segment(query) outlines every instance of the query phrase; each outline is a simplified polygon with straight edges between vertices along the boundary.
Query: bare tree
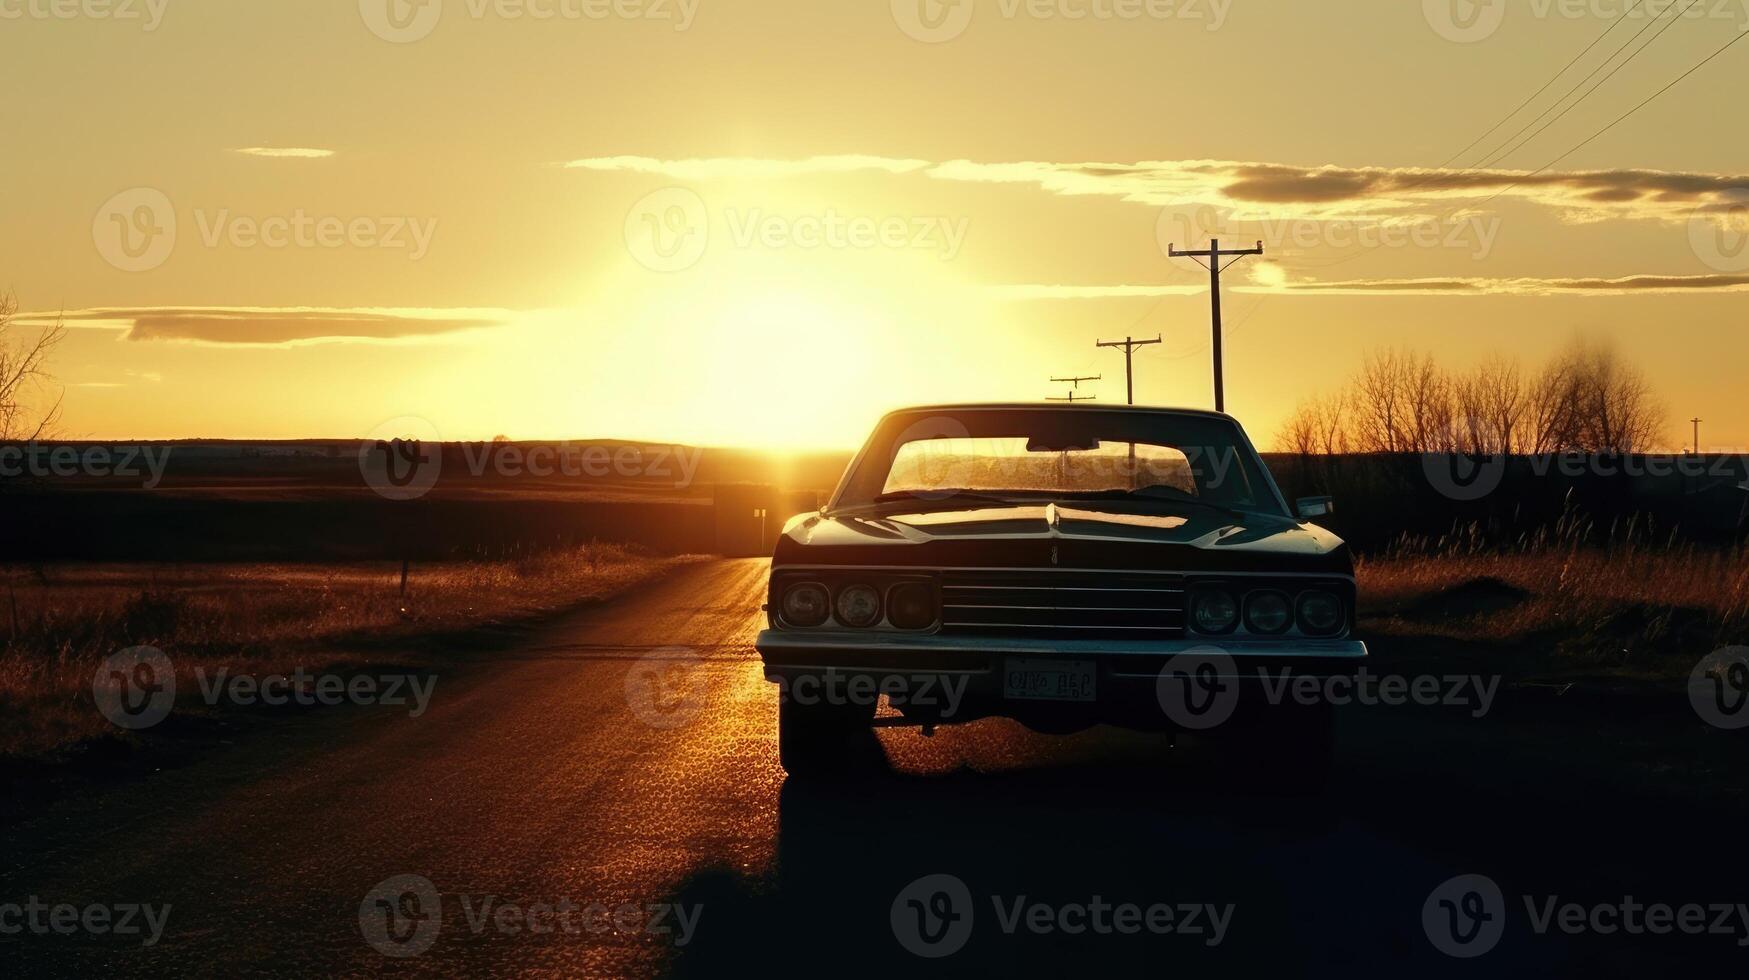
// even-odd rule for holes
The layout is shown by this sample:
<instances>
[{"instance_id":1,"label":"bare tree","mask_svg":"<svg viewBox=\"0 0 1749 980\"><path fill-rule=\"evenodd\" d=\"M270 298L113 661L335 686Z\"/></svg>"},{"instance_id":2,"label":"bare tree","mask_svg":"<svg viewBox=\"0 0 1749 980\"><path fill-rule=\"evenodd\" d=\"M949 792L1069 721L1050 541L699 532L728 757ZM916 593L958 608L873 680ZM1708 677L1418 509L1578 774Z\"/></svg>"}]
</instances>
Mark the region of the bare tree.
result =
<instances>
[{"instance_id":1,"label":"bare tree","mask_svg":"<svg viewBox=\"0 0 1749 980\"><path fill-rule=\"evenodd\" d=\"M1276 439L1276 444L1279 451L1310 455L1318 452L1318 422L1316 418L1316 401L1301 401L1284 424Z\"/></svg>"},{"instance_id":2,"label":"bare tree","mask_svg":"<svg viewBox=\"0 0 1749 980\"><path fill-rule=\"evenodd\" d=\"M1517 449L1527 409L1527 396L1521 370L1516 360L1496 355L1484 361L1474 376L1480 395L1481 417L1487 429L1488 443L1479 450L1510 455Z\"/></svg>"},{"instance_id":3,"label":"bare tree","mask_svg":"<svg viewBox=\"0 0 1749 980\"><path fill-rule=\"evenodd\" d=\"M1361 451L1392 453L1406 451L1409 438L1408 376L1407 357L1393 349L1382 349L1368 353L1354 384L1354 433L1357 446Z\"/></svg>"},{"instance_id":4,"label":"bare tree","mask_svg":"<svg viewBox=\"0 0 1749 980\"><path fill-rule=\"evenodd\" d=\"M1409 445L1405 448L1414 452L1448 452L1454 450L1452 384L1431 355L1416 355L1412 353L1405 356L1403 375L1409 415L1408 423Z\"/></svg>"},{"instance_id":5,"label":"bare tree","mask_svg":"<svg viewBox=\"0 0 1749 980\"><path fill-rule=\"evenodd\" d=\"M1339 393L1314 401L1318 444L1320 450L1327 456L1350 452L1352 442L1349 431L1353 406L1352 396L1347 393Z\"/></svg>"},{"instance_id":6,"label":"bare tree","mask_svg":"<svg viewBox=\"0 0 1749 980\"><path fill-rule=\"evenodd\" d=\"M1612 346L1587 344L1579 350L1585 381L1582 404L1586 405L1585 448L1595 452L1635 453L1651 449L1663 419L1663 409L1654 403L1643 374L1638 368L1623 362Z\"/></svg>"},{"instance_id":7,"label":"bare tree","mask_svg":"<svg viewBox=\"0 0 1749 980\"><path fill-rule=\"evenodd\" d=\"M1568 346L1532 384L1527 394L1527 415L1531 431L1532 451L1542 453L1571 451L1633 453L1651 449L1663 424L1664 410L1651 396L1649 386L1639 369L1622 361L1610 345L1589 343L1580 338Z\"/></svg>"},{"instance_id":8,"label":"bare tree","mask_svg":"<svg viewBox=\"0 0 1749 980\"><path fill-rule=\"evenodd\" d=\"M1529 429L1529 450L1538 455L1558 452L1574 447L1577 441L1579 407L1576 400L1578 381L1573 372L1574 366L1564 357L1548 364L1532 382L1527 391L1527 421Z\"/></svg>"},{"instance_id":9,"label":"bare tree","mask_svg":"<svg viewBox=\"0 0 1749 980\"><path fill-rule=\"evenodd\" d=\"M33 340L15 335L20 328L13 323L17 308L16 298L10 294L0 295L0 441L28 441L40 438L49 433L59 417L60 399L58 394L49 402L47 388L51 377L47 370L48 357L65 337L65 328L59 323L40 331Z\"/></svg>"}]
</instances>

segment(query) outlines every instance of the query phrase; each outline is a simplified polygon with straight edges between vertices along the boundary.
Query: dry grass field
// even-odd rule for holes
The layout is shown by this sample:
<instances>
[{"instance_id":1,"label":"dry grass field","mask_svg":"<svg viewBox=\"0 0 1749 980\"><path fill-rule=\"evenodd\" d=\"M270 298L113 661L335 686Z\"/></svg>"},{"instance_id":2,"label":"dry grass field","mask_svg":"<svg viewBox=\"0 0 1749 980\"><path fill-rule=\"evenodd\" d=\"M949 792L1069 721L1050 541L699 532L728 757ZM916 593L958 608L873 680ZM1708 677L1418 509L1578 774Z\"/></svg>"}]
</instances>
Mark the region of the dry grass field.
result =
<instances>
[{"instance_id":1,"label":"dry grass field","mask_svg":"<svg viewBox=\"0 0 1749 980\"><path fill-rule=\"evenodd\" d=\"M388 658L401 665L419 665L421 640L493 623L543 615L622 592L688 558L659 558L619 545L597 544L510 560L412 564L403 593L400 566L390 563L330 564L56 564L0 567L0 756L37 756L80 741L117 732L92 707L91 679L101 659L129 646L150 645L168 652L179 666L260 675L292 671L345 671Z\"/></svg>"},{"instance_id":2,"label":"dry grass field","mask_svg":"<svg viewBox=\"0 0 1749 980\"><path fill-rule=\"evenodd\" d=\"M1435 540L1406 541L1378 556L1361 560L1358 571L1362 626L1370 633L1391 637L1476 641L1519 648L1541 668L1559 672L1664 680L1685 679L1698 659L1720 647L1749 641L1749 554L1740 548L1708 548L1649 538L1631 527L1598 547L1580 521L1567 523L1505 549L1483 543L1479 534L1466 532Z\"/></svg>"}]
</instances>

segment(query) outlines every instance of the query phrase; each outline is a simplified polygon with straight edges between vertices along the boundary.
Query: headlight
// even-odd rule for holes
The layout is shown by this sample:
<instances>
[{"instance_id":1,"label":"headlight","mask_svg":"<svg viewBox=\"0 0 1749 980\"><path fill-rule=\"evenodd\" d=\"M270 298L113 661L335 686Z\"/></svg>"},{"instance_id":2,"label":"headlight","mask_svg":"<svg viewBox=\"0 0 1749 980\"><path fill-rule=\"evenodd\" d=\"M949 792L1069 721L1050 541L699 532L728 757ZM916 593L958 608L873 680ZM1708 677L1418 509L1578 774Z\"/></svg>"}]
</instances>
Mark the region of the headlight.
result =
<instances>
[{"instance_id":1,"label":"headlight","mask_svg":"<svg viewBox=\"0 0 1749 980\"><path fill-rule=\"evenodd\" d=\"M1293 612L1288 599L1283 593L1271 591L1259 591L1248 594L1245 603L1245 621L1248 631L1263 634L1273 634L1285 631L1293 621Z\"/></svg>"},{"instance_id":2,"label":"headlight","mask_svg":"<svg viewBox=\"0 0 1749 980\"><path fill-rule=\"evenodd\" d=\"M1191 618L1197 632L1212 634L1226 633L1235 627L1238 617L1238 604L1232 594L1217 590L1203 590L1192 593L1190 605Z\"/></svg>"},{"instance_id":3,"label":"headlight","mask_svg":"<svg viewBox=\"0 0 1749 980\"><path fill-rule=\"evenodd\" d=\"M802 583L790 587L783 593L780 606L782 618L786 624L801 627L815 627L824 623L830 610L830 601L825 587L816 583Z\"/></svg>"},{"instance_id":4,"label":"headlight","mask_svg":"<svg viewBox=\"0 0 1749 980\"><path fill-rule=\"evenodd\" d=\"M1344 619L1344 610L1342 600L1333 593L1322 591L1307 591L1298 598L1298 618L1301 629L1308 634L1332 634L1340 630Z\"/></svg>"},{"instance_id":5,"label":"headlight","mask_svg":"<svg viewBox=\"0 0 1749 980\"><path fill-rule=\"evenodd\" d=\"M930 583L912 582L893 586L888 597L888 618L895 628L910 630L925 629L934 624L936 617L934 589Z\"/></svg>"},{"instance_id":6,"label":"headlight","mask_svg":"<svg viewBox=\"0 0 1749 980\"><path fill-rule=\"evenodd\" d=\"M857 584L842 588L838 593L834 607L838 621L843 625L858 628L873 626L880 618L881 606L880 594L871 585Z\"/></svg>"}]
</instances>

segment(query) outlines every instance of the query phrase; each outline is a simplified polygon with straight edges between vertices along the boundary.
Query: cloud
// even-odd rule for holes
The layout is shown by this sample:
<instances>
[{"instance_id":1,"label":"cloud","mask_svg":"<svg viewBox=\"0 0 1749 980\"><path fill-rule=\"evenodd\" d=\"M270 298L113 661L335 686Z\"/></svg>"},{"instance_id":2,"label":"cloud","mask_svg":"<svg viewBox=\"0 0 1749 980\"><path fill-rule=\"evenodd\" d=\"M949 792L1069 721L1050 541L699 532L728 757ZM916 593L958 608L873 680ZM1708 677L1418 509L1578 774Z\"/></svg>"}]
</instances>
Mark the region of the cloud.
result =
<instances>
[{"instance_id":1,"label":"cloud","mask_svg":"<svg viewBox=\"0 0 1749 980\"><path fill-rule=\"evenodd\" d=\"M467 330L501 325L511 316L507 310L433 310L377 309L154 307L150 308L99 308L58 313L21 314L16 320L22 325L43 325L59 321L68 327L121 330L125 341L164 341L226 346L285 346L337 342L400 343L419 342Z\"/></svg>"},{"instance_id":2,"label":"cloud","mask_svg":"<svg viewBox=\"0 0 1749 980\"><path fill-rule=\"evenodd\" d=\"M930 166L930 161L863 155L835 155L786 160L762 158L703 158L664 160L640 156L620 156L571 160L564 164L565 168L652 174L683 180L744 179L772 179L817 174L837 174L864 171L872 171L899 174L915 172Z\"/></svg>"},{"instance_id":3,"label":"cloud","mask_svg":"<svg viewBox=\"0 0 1749 980\"><path fill-rule=\"evenodd\" d=\"M1574 221L1616 217L1686 220L1696 213L1731 215L1749 206L1749 176L1636 169L1536 173L1508 170L1459 171L1416 168L1353 168L1222 161L1151 161L1134 164L978 163L962 160L940 164L926 172L937 179L1033 184L1050 193L1062 195L1102 195L1156 207L1206 205L1229 210L1234 221L1304 217L1318 219L1396 219L1469 211L1498 197L1518 200L1558 210Z\"/></svg>"},{"instance_id":4,"label":"cloud","mask_svg":"<svg viewBox=\"0 0 1749 980\"><path fill-rule=\"evenodd\" d=\"M244 155L268 158L295 159L322 159L334 156L336 151L326 149L299 147L246 147L233 149L233 152Z\"/></svg>"},{"instance_id":5,"label":"cloud","mask_svg":"<svg viewBox=\"0 0 1749 980\"><path fill-rule=\"evenodd\" d=\"M778 178L812 174L869 171L896 175L921 174L936 180L984 183L1030 184L1054 196L1105 196L1157 208L1211 206L1231 213L1224 216L1233 221L1297 218L1383 221L1460 214L1502 197L1554 209L1566 220L1580 222L1622 217L1685 220L1694 215L1740 215L1749 205L1749 175L1634 169L1546 172L1292 165L1283 163L1206 160L1115 162L980 162L963 159L936 162L866 155L840 155L794 159L740 158L697 158L669 160L638 156L601 157L569 161L567 168L654 174L682 180L729 178Z\"/></svg>"},{"instance_id":6,"label":"cloud","mask_svg":"<svg viewBox=\"0 0 1749 980\"><path fill-rule=\"evenodd\" d=\"M1207 292L1207 286L1198 284L1156 285L1107 285L1018 284L1014 285L998 285L986 287L986 294L999 301L1065 300L1152 297L1175 295L1193 295Z\"/></svg>"},{"instance_id":7,"label":"cloud","mask_svg":"<svg viewBox=\"0 0 1749 980\"><path fill-rule=\"evenodd\" d=\"M1716 274L1687 276L1640 275L1617 278L1495 278L1463 277L1441 278L1272 281L1254 278L1253 284L1229 287L1234 292L1253 294L1448 296L1526 295L1543 296L1568 294L1586 295L1663 294L1749 291L1749 275ZM1206 294L1207 285L1039 285L1017 284L987 287L987 292L995 299L1013 301L1098 299Z\"/></svg>"},{"instance_id":8,"label":"cloud","mask_svg":"<svg viewBox=\"0 0 1749 980\"><path fill-rule=\"evenodd\" d=\"M1659 294L1749 291L1749 274L1711 274L1687 276L1639 275L1619 278L1462 278L1388 279L1290 282L1278 287L1239 287L1237 291L1360 295L1385 293L1399 295L1536 295L1583 294L1598 295Z\"/></svg>"}]
</instances>

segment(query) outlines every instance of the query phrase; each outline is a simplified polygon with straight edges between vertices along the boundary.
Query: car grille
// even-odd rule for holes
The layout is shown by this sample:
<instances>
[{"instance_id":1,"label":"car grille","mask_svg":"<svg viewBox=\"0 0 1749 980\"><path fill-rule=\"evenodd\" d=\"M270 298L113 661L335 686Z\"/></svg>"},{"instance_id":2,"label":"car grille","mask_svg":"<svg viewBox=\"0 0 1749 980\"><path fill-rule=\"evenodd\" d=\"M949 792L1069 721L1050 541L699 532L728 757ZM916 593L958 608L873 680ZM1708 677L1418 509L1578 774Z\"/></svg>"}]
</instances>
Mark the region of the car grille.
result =
<instances>
[{"instance_id":1,"label":"car grille","mask_svg":"<svg viewBox=\"0 0 1749 980\"><path fill-rule=\"evenodd\" d=\"M1091 571L994 571L965 570L942 573L942 630L943 634L1082 639L1160 639L1181 637L1184 632L1184 580L1182 575Z\"/></svg>"}]
</instances>

